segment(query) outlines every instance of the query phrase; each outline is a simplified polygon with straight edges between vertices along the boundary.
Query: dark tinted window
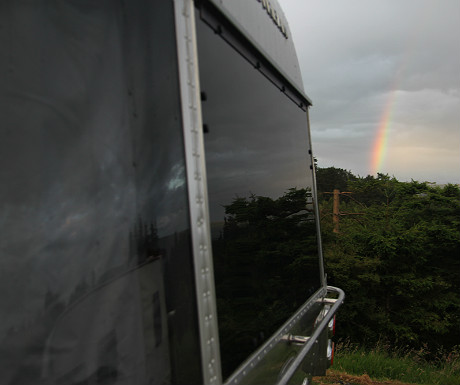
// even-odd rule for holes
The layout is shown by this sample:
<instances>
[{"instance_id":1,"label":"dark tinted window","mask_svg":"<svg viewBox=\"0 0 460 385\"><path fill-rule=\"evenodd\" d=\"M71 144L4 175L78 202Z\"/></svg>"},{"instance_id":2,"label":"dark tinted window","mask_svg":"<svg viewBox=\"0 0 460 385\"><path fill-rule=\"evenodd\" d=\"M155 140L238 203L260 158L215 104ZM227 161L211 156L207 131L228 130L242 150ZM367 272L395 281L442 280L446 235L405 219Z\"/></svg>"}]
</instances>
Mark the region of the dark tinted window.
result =
<instances>
[{"instance_id":1,"label":"dark tinted window","mask_svg":"<svg viewBox=\"0 0 460 385\"><path fill-rule=\"evenodd\" d=\"M198 24L198 44L204 128L209 199L213 238L213 251L216 276L217 303L224 377L228 376L245 358L282 325L284 321L320 287L320 273L312 192L312 176L306 112L276 87L205 23Z\"/></svg>"},{"instance_id":2,"label":"dark tinted window","mask_svg":"<svg viewBox=\"0 0 460 385\"><path fill-rule=\"evenodd\" d=\"M58 1L45 6L43 2L16 1L0 8L1 29L0 127L0 384L119 384L202 383L192 262L190 230L177 74L173 5L171 1L135 1L125 2Z\"/></svg>"}]
</instances>

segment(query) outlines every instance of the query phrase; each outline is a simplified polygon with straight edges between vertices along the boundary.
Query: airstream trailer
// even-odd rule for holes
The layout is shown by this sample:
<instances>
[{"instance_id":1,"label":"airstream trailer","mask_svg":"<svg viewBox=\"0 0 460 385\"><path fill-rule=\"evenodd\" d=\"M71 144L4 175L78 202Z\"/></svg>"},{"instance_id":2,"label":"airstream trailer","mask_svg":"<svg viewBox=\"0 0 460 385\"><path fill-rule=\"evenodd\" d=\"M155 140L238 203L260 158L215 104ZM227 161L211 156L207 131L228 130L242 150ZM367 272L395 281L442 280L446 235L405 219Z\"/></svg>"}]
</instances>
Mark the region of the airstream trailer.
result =
<instances>
[{"instance_id":1,"label":"airstream trailer","mask_svg":"<svg viewBox=\"0 0 460 385\"><path fill-rule=\"evenodd\" d=\"M19 0L0 4L1 73L0 260L0 382L5 385L50 384L272 384L308 383L313 375L324 374L333 354L330 336L335 313L345 295L340 289L327 285L322 259L314 168L308 117L311 101L305 94L289 27L277 0L222 0L106 1L64 0L47 2Z\"/></svg>"}]
</instances>

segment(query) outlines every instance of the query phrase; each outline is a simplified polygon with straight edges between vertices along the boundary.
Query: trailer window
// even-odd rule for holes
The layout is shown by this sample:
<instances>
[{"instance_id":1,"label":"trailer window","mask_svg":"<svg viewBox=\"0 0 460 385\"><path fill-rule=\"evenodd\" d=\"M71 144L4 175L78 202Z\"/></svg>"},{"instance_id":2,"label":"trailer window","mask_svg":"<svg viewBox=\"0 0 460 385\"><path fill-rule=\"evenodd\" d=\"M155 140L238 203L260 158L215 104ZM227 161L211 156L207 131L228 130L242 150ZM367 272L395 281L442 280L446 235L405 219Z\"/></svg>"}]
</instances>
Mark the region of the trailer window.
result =
<instances>
[{"instance_id":1,"label":"trailer window","mask_svg":"<svg viewBox=\"0 0 460 385\"><path fill-rule=\"evenodd\" d=\"M202 21L197 27L200 74L208 188L213 245L222 362L224 377L228 376L245 358L277 330L320 286L320 270L313 205L313 184L306 112L291 100Z\"/></svg>"}]
</instances>

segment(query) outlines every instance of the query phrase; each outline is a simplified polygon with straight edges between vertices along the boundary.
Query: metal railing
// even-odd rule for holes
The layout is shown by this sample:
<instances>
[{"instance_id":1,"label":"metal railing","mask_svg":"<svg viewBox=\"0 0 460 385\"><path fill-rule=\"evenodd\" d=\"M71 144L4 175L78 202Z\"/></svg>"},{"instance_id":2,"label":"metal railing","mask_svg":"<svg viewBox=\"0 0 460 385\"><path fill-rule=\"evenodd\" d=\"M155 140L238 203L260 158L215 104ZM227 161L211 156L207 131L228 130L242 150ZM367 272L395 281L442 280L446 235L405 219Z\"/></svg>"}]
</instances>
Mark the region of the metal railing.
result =
<instances>
[{"instance_id":1,"label":"metal railing","mask_svg":"<svg viewBox=\"0 0 460 385\"><path fill-rule=\"evenodd\" d=\"M335 301L331 308L315 329L312 335L307 340L302 348L297 355L278 382L277 385L286 385L290 379L294 374L305 358L311 349L318 340L322 332L327 326L330 321L343 301L345 297L344 291L339 288L331 286L327 286L328 293L333 292L337 293L338 297Z\"/></svg>"}]
</instances>

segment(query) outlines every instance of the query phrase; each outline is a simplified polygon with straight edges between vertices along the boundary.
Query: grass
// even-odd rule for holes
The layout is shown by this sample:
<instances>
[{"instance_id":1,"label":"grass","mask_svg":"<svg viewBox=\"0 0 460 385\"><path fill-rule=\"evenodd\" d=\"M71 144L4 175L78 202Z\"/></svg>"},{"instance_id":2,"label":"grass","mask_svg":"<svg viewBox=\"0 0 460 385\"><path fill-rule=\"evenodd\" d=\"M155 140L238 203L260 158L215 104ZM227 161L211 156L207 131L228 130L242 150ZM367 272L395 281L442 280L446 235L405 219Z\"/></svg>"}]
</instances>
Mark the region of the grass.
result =
<instances>
[{"instance_id":1,"label":"grass","mask_svg":"<svg viewBox=\"0 0 460 385\"><path fill-rule=\"evenodd\" d=\"M435 353L428 352L424 346L417 350L405 348L392 349L383 343L378 344L374 349L366 349L346 341L337 343L333 370L355 375L367 374L374 379L383 381L390 380L417 384L444 385L460 385L460 346L455 347L451 352L440 351Z\"/></svg>"}]
</instances>

